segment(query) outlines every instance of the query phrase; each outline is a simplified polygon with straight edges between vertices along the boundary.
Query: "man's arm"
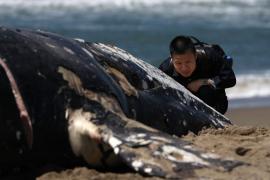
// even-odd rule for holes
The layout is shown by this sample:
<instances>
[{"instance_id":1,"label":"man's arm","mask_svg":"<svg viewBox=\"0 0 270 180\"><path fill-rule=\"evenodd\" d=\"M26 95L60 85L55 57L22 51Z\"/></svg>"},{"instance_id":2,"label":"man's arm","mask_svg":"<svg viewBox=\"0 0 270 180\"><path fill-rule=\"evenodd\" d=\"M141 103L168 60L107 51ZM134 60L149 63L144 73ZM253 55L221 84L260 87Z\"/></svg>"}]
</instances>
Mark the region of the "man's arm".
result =
<instances>
[{"instance_id":1,"label":"man's arm","mask_svg":"<svg viewBox=\"0 0 270 180\"><path fill-rule=\"evenodd\" d=\"M213 80L209 79L197 79L199 80L195 80L191 82L187 85L187 90L188 88L191 92L195 92L196 93L199 89L201 86L206 85L210 86L214 88L216 88Z\"/></svg>"}]
</instances>

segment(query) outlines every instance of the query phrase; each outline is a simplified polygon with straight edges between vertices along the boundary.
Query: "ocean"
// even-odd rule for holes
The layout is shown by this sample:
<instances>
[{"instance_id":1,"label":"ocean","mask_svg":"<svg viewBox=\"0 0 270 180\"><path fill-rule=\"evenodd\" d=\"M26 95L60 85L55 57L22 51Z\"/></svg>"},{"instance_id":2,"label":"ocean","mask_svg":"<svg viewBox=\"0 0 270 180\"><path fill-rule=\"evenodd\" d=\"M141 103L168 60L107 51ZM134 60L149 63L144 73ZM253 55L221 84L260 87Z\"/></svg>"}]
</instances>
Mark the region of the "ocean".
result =
<instances>
[{"instance_id":1,"label":"ocean","mask_svg":"<svg viewBox=\"0 0 270 180\"><path fill-rule=\"evenodd\" d=\"M270 105L270 52L269 48L270 38L270 0L153 0L149 1L145 0L38 0L0 0L0 25L10 27L39 29L58 33L71 38L79 38L94 42L110 43L123 49L151 64L157 66L167 57L169 52L168 47L170 40L177 35L192 35L205 42L218 44L222 46L228 55L232 56L234 60L233 67L235 71L237 79L237 86L226 90L233 107L266 105Z\"/></svg>"}]
</instances>

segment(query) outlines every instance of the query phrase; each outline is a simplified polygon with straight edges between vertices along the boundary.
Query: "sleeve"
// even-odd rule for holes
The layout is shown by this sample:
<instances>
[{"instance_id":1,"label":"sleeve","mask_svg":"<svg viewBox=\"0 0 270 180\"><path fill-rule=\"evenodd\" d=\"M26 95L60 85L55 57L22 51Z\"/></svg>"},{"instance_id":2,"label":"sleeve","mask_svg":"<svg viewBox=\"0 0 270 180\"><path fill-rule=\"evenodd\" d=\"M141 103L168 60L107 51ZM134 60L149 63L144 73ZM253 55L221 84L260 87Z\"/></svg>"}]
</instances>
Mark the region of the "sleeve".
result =
<instances>
[{"instance_id":1,"label":"sleeve","mask_svg":"<svg viewBox=\"0 0 270 180\"><path fill-rule=\"evenodd\" d=\"M215 74L213 78L212 79L214 82L216 88L219 89L223 89L233 87L236 83L236 79L235 74L232 68L233 63L233 59L229 56L225 55L225 54L222 56L216 54L213 58L214 59L215 67Z\"/></svg>"},{"instance_id":2,"label":"sleeve","mask_svg":"<svg viewBox=\"0 0 270 180\"><path fill-rule=\"evenodd\" d=\"M168 75L171 76L173 72L173 67L171 63L171 58L170 57L166 59L159 65L159 69Z\"/></svg>"}]
</instances>

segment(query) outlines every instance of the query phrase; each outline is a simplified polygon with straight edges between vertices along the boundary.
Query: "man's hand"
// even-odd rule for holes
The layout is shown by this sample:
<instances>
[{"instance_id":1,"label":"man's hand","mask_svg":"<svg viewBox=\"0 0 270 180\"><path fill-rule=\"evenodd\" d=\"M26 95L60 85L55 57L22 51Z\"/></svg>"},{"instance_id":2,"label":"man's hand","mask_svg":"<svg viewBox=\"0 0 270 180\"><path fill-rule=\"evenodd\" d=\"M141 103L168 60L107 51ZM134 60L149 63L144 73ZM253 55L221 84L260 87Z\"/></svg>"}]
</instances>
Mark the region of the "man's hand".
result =
<instances>
[{"instance_id":1,"label":"man's hand","mask_svg":"<svg viewBox=\"0 0 270 180\"><path fill-rule=\"evenodd\" d=\"M200 79L193 81L188 84L187 87L190 91L195 92L197 92L202 85L209 85L215 87L213 80L209 79Z\"/></svg>"}]
</instances>

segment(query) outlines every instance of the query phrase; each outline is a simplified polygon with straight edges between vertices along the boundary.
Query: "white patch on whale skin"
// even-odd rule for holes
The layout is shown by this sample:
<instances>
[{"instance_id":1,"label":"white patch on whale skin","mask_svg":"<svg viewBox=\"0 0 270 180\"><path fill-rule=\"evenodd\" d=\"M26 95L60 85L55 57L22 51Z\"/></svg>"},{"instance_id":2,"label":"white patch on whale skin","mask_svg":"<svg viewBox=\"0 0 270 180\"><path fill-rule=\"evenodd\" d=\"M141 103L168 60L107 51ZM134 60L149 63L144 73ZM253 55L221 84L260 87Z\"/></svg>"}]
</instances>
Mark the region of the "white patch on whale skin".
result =
<instances>
[{"instance_id":1,"label":"white patch on whale skin","mask_svg":"<svg viewBox=\"0 0 270 180\"><path fill-rule=\"evenodd\" d=\"M123 90L126 95L130 96L134 96L138 97L138 93L135 87L132 85L130 83L123 73L114 68L110 67L105 70L110 74L113 75L113 76L117 81L120 86Z\"/></svg>"},{"instance_id":2,"label":"white patch on whale skin","mask_svg":"<svg viewBox=\"0 0 270 180\"><path fill-rule=\"evenodd\" d=\"M93 54L86 49L84 48L82 48L84 52L88 54L90 57L94 59L94 58Z\"/></svg>"},{"instance_id":3,"label":"white patch on whale skin","mask_svg":"<svg viewBox=\"0 0 270 180\"><path fill-rule=\"evenodd\" d=\"M191 149L189 150L195 149L193 147L189 145L186 145L182 148L187 149Z\"/></svg>"},{"instance_id":4,"label":"white patch on whale skin","mask_svg":"<svg viewBox=\"0 0 270 180\"><path fill-rule=\"evenodd\" d=\"M187 127L185 126L187 126L187 121L185 120L183 120L183 126Z\"/></svg>"},{"instance_id":5,"label":"white patch on whale skin","mask_svg":"<svg viewBox=\"0 0 270 180\"><path fill-rule=\"evenodd\" d=\"M78 76L77 76L72 72L68 70L63 67L60 66L58 69L58 72L62 74L63 78L63 79L67 81L69 86L73 89L80 95L82 95L84 90L82 86L82 83Z\"/></svg>"},{"instance_id":6,"label":"white patch on whale skin","mask_svg":"<svg viewBox=\"0 0 270 180\"><path fill-rule=\"evenodd\" d=\"M108 141L110 145L114 148L117 147L122 144L122 141L121 141L115 137L111 136Z\"/></svg>"},{"instance_id":7,"label":"white patch on whale skin","mask_svg":"<svg viewBox=\"0 0 270 180\"><path fill-rule=\"evenodd\" d=\"M19 141L21 138L21 131L16 131L16 139Z\"/></svg>"},{"instance_id":8,"label":"white patch on whale skin","mask_svg":"<svg viewBox=\"0 0 270 180\"><path fill-rule=\"evenodd\" d=\"M100 127L96 126L95 124L91 122L91 119L96 118L96 115L90 112L83 111L82 109L78 109L74 110L69 108L66 111L68 115L68 120L69 124L68 128L69 136L70 143L73 151L76 156L82 156L87 163L94 167L102 167L104 162L105 162L108 167L117 166L123 162L116 156L120 151L119 146L122 142L116 138L110 135L110 144L108 141L104 141L105 136L101 133L103 130L102 126ZM102 154L105 152L111 152L108 154ZM112 144L114 147L116 148L112 148Z\"/></svg>"},{"instance_id":9,"label":"white patch on whale skin","mask_svg":"<svg viewBox=\"0 0 270 180\"><path fill-rule=\"evenodd\" d=\"M56 48L57 47L49 43L46 43L46 45L52 48Z\"/></svg>"},{"instance_id":10,"label":"white patch on whale skin","mask_svg":"<svg viewBox=\"0 0 270 180\"><path fill-rule=\"evenodd\" d=\"M135 135L140 138L145 137L146 137L146 134L142 133L138 133L140 134Z\"/></svg>"},{"instance_id":11,"label":"white patch on whale skin","mask_svg":"<svg viewBox=\"0 0 270 180\"><path fill-rule=\"evenodd\" d=\"M170 160L178 162L185 162L195 164L206 166L209 166L210 164L194 154L191 154L193 153L181 149L177 149L176 147L166 145L162 147L162 151L163 149L162 155ZM181 158L178 158L179 157Z\"/></svg>"},{"instance_id":12,"label":"white patch on whale skin","mask_svg":"<svg viewBox=\"0 0 270 180\"><path fill-rule=\"evenodd\" d=\"M37 54L38 50L34 48L32 49L35 54L36 52Z\"/></svg>"},{"instance_id":13,"label":"white patch on whale skin","mask_svg":"<svg viewBox=\"0 0 270 180\"><path fill-rule=\"evenodd\" d=\"M115 154L118 154L120 151L121 150L117 147L116 147L114 148L113 149Z\"/></svg>"},{"instance_id":14,"label":"white patch on whale skin","mask_svg":"<svg viewBox=\"0 0 270 180\"><path fill-rule=\"evenodd\" d=\"M216 154L210 153L205 153L201 155L203 158L210 159L208 158L214 159L218 159L221 157Z\"/></svg>"},{"instance_id":15,"label":"white patch on whale skin","mask_svg":"<svg viewBox=\"0 0 270 180\"><path fill-rule=\"evenodd\" d=\"M85 40L80 38L74 38L74 40L82 43L85 43Z\"/></svg>"},{"instance_id":16,"label":"white patch on whale skin","mask_svg":"<svg viewBox=\"0 0 270 180\"><path fill-rule=\"evenodd\" d=\"M144 172L149 173L153 172L152 171L152 168L146 168L145 167Z\"/></svg>"},{"instance_id":17,"label":"white patch on whale skin","mask_svg":"<svg viewBox=\"0 0 270 180\"><path fill-rule=\"evenodd\" d=\"M170 139L158 136L151 136L151 138L150 136L151 140L162 141L160 142L171 143L172 141Z\"/></svg>"},{"instance_id":18,"label":"white patch on whale skin","mask_svg":"<svg viewBox=\"0 0 270 180\"><path fill-rule=\"evenodd\" d=\"M144 166L142 165L144 164L140 161L134 161L133 160L132 165L136 171L138 171L140 167Z\"/></svg>"},{"instance_id":19,"label":"white patch on whale skin","mask_svg":"<svg viewBox=\"0 0 270 180\"><path fill-rule=\"evenodd\" d=\"M73 151L76 156L82 156L85 160L85 161L94 166L101 166L101 164L100 160L102 157L102 153L99 148L98 144L101 138L100 135L98 127L91 123L90 119L95 115L88 112L83 112L82 109L73 110L71 109L67 109L66 111L68 115L69 127L68 125L69 138L71 146Z\"/></svg>"},{"instance_id":20,"label":"white patch on whale skin","mask_svg":"<svg viewBox=\"0 0 270 180\"><path fill-rule=\"evenodd\" d=\"M141 146L147 145L152 143L152 140L147 138L145 140L146 134L140 133L138 134L133 134L125 138L126 141L129 142L133 143L137 145L143 145Z\"/></svg>"},{"instance_id":21,"label":"white patch on whale skin","mask_svg":"<svg viewBox=\"0 0 270 180\"><path fill-rule=\"evenodd\" d=\"M101 43L97 44L101 47L99 48L102 48L102 50L109 54L118 54L124 61L128 61L131 57L131 55L130 55L123 50L114 46L110 45L109 46Z\"/></svg>"},{"instance_id":22,"label":"white patch on whale skin","mask_svg":"<svg viewBox=\"0 0 270 180\"><path fill-rule=\"evenodd\" d=\"M69 48L64 46L63 49L70 54L74 55L75 53Z\"/></svg>"},{"instance_id":23,"label":"white patch on whale skin","mask_svg":"<svg viewBox=\"0 0 270 180\"><path fill-rule=\"evenodd\" d=\"M38 70L37 75L45 79L47 79L47 77L39 71Z\"/></svg>"},{"instance_id":24,"label":"white patch on whale skin","mask_svg":"<svg viewBox=\"0 0 270 180\"><path fill-rule=\"evenodd\" d=\"M145 90L149 88L147 82L144 80L142 80L142 88Z\"/></svg>"}]
</instances>

